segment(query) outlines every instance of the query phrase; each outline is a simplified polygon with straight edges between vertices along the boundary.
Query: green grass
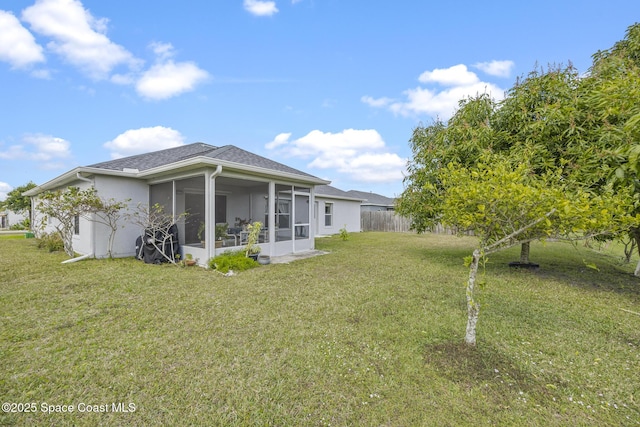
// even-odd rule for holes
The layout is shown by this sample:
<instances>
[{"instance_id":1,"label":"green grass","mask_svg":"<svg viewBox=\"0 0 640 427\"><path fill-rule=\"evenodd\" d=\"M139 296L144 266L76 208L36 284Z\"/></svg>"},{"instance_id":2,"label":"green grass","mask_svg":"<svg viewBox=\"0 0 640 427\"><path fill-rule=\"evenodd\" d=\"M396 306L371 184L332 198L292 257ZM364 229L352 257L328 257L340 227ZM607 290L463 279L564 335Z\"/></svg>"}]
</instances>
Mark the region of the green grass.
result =
<instances>
[{"instance_id":1,"label":"green grass","mask_svg":"<svg viewBox=\"0 0 640 427\"><path fill-rule=\"evenodd\" d=\"M37 250L33 239L0 239L0 394L3 402L37 403L37 414L0 414L0 425L223 425L335 426L584 425L640 425L640 314L640 294L640 280L632 276L634 265L621 264L619 248L613 246L602 252L561 243L533 244L531 258L542 265L537 272L511 270L505 263L519 258L516 249L494 255L487 266L476 349L462 346L466 317L464 285L467 274L462 258L470 253L475 241L448 236L374 233L360 233L343 242L338 236L317 240L317 247L331 253L289 264L271 264L228 278L200 268L146 265L133 259L93 260L61 265L66 255ZM43 402L53 405L135 403L134 413L40 413ZM585 266L594 263L598 271Z\"/></svg>"},{"instance_id":2,"label":"green grass","mask_svg":"<svg viewBox=\"0 0 640 427\"><path fill-rule=\"evenodd\" d=\"M10 235L9 233L5 234L0 234L0 240L19 239L25 239L25 232L17 234L12 233Z\"/></svg>"}]
</instances>

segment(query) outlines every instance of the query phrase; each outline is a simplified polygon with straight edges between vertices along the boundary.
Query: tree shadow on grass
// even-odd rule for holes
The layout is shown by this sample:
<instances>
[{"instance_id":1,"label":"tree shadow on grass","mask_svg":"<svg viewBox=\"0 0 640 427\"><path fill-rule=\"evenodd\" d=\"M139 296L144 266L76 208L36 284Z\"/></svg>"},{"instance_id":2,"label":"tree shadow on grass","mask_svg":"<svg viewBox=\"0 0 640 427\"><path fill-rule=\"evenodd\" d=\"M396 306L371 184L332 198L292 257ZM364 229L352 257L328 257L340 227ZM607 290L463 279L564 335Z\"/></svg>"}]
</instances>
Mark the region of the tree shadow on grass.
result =
<instances>
[{"instance_id":1,"label":"tree shadow on grass","mask_svg":"<svg viewBox=\"0 0 640 427\"><path fill-rule=\"evenodd\" d=\"M501 406L508 405L509 401L515 400L524 395L535 398L539 403L550 402L559 397L553 391L566 385L563 380L555 377L545 376L524 370L502 352L486 344L479 347L473 347L461 342L440 342L425 345L425 363L431 367L436 374L445 378L466 390L481 389L486 398L491 399L497 405Z\"/></svg>"},{"instance_id":2,"label":"tree shadow on grass","mask_svg":"<svg viewBox=\"0 0 640 427\"><path fill-rule=\"evenodd\" d=\"M518 251L514 250L496 253L491 256L487 265L487 273L497 275L513 275L521 278L528 275L541 280L548 280L592 291L613 292L638 299L640 299L640 278L633 276L630 264L622 264L619 258L611 255L592 251L578 250L566 245L563 252L538 250L532 258L533 262L539 264L539 268L531 269L510 267L508 263L517 260Z\"/></svg>"}]
</instances>

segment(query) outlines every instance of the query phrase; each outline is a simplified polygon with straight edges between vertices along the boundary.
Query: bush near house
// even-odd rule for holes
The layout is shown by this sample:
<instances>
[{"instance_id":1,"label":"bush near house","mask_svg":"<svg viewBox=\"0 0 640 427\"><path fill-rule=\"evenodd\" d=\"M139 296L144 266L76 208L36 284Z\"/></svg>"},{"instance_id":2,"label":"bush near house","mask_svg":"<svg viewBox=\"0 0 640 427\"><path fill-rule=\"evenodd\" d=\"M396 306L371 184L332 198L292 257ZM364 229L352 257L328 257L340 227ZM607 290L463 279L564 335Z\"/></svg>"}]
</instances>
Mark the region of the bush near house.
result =
<instances>
[{"instance_id":1,"label":"bush near house","mask_svg":"<svg viewBox=\"0 0 640 427\"><path fill-rule=\"evenodd\" d=\"M252 259L247 257L244 251L229 251L210 259L208 263L209 268L216 270L222 273L228 273L230 269L235 272L242 272L260 265Z\"/></svg>"},{"instance_id":2,"label":"bush near house","mask_svg":"<svg viewBox=\"0 0 640 427\"><path fill-rule=\"evenodd\" d=\"M49 233L43 233L40 237L36 239L38 249L46 249L50 252L64 251L64 243L62 238L57 231L54 231Z\"/></svg>"}]
</instances>

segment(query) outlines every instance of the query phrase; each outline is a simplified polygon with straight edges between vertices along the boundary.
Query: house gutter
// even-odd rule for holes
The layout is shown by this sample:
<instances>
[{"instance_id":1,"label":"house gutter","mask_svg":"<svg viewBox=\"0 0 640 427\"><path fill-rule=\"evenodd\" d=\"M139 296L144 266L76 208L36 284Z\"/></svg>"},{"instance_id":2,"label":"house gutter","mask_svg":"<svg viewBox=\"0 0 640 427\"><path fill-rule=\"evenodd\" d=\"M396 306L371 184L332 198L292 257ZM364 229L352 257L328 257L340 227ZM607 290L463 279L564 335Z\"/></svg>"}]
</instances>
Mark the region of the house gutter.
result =
<instances>
[{"instance_id":1,"label":"house gutter","mask_svg":"<svg viewBox=\"0 0 640 427\"><path fill-rule=\"evenodd\" d=\"M82 176L80 171L79 170L76 174L77 179L82 181L89 182L93 187L93 180L90 179Z\"/></svg>"},{"instance_id":2,"label":"house gutter","mask_svg":"<svg viewBox=\"0 0 640 427\"><path fill-rule=\"evenodd\" d=\"M212 174L210 177L212 179L216 178L222 171L222 165L218 164L216 169Z\"/></svg>"}]
</instances>

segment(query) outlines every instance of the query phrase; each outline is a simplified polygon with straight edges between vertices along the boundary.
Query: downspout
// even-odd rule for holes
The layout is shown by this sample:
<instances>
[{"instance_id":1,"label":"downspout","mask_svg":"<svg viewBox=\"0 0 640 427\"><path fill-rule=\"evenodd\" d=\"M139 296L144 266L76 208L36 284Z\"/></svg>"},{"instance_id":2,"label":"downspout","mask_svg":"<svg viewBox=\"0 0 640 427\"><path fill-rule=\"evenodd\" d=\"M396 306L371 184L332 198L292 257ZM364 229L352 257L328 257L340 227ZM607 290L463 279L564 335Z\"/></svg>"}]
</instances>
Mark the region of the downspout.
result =
<instances>
[{"instance_id":1,"label":"downspout","mask_svg":"<svg viewBox=\"0 0 640 427\"><path fill-rule=\"evenodd\" d=\"M211 258L215 256L215 178L221 174L222 170L222 165L217 165L216 170L210 175L209 202L209 213L207 217L206 238L208 258Z\"/></svg>"},{"instance_id":2,"label":"downspout","mask_svg":"<svg viewBox=\"0 0 640 427\"><path fill-rule=\"evenodd\" d=\"M62 262L63 264L75 262L90 258L95 256L95 225L94 221L90 221L89 245L90 249L90 253L85 255L70 259ZM83 181L90 183L93 188L95 183L90 179L82 176L81 172L77 172L76 176L78 180Z\"/></svg>"},{"instance_id":3,"label":"downspout","mask_svg":"<svg viewBox=\"0 0 640 427\"><path fill-rule=\"evenodd\" d=\"M93 254L87 254L75 258L66 260L61 262L63 264L71 263L87 259L93 256Z\"/></svg>"}]
</instances>

